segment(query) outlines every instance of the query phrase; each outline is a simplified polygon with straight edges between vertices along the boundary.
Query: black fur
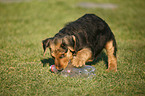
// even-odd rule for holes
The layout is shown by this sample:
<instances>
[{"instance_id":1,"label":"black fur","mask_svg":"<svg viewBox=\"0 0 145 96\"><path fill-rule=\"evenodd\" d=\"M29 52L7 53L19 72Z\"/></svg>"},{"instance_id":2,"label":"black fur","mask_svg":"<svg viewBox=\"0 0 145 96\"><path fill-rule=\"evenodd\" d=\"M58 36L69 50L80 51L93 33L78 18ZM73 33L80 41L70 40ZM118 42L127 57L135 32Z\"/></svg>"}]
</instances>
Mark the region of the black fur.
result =
<instances>
[{"instance_id":1,"label":"black fur","mask_svg":"<svg viewBox=\"0 0 145 96\"><path fill-rule=\"evenodd\" d=\"M62 37L68 35L74 35L76 39L76 45L74 49L75 51L76 52L86 47L91 49L93 54L93 58L97 58L96 57L102 50L105 46L107 42L108 41L113 40L113 45L115 48L114 52L114 56L116 56L116 51L117 51L115 38L111 30L106 22L99 17L93 14L86 14L80 18L79 19L75 21L70 23L67 25L57 33L54 37ZM72 46L74 47L74 42L72 42Z\"/></svg>"}]
</instances>

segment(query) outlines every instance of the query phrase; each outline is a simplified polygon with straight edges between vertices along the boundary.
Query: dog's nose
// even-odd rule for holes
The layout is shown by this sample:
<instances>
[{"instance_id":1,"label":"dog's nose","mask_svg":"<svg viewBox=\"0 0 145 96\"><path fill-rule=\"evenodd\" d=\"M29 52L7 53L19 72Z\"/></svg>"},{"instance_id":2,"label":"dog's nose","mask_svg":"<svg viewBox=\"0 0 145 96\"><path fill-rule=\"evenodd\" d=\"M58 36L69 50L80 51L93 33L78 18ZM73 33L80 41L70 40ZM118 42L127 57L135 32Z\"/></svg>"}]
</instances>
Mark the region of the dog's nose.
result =
<instances>
[{"instance_id":1,"label":"dog's nose","mask_svg":"<svg viewBox=\"0 0 145 96\"><path fill-rule=\"evenodd\" d=\"M61 71L62 70L64 69L57 66L56 69Z\"/></svg>"},{"instance_id":2,"label":"dog's nose","mask_svg":"<svg viewBox=\"0 0 145 96\"><path fill-rule=\"evenodd\" d=\"M59 68L58 70L59 72L63 70L63 68Z\"/></svg>"}]
</instances>

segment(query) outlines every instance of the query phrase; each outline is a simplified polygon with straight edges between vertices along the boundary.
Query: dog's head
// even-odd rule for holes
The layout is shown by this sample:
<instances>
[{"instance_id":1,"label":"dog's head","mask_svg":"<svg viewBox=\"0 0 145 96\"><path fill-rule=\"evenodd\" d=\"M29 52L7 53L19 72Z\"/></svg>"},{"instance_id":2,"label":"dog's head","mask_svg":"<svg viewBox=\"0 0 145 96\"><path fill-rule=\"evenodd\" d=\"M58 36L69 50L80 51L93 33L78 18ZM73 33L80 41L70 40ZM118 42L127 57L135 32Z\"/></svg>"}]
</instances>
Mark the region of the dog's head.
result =
<instances>
[{"instance_id":1,"label":"dog's head","mask_svg":"<svg viewBox=\"0 0 145 96\"><path fill-rule=\"evenodd\" d=\"M44 51L44 56L48 47L50 49L50 53L55 62L55 65L58 70L60 70L65 69L68 64L69 60L71 60L73 57L74 48L76 40L75 42L75 37L74 35L68 36L69 35L62 37L60 37L48 38L42 41L42 43Z\"/></svg>"}]
</instances>

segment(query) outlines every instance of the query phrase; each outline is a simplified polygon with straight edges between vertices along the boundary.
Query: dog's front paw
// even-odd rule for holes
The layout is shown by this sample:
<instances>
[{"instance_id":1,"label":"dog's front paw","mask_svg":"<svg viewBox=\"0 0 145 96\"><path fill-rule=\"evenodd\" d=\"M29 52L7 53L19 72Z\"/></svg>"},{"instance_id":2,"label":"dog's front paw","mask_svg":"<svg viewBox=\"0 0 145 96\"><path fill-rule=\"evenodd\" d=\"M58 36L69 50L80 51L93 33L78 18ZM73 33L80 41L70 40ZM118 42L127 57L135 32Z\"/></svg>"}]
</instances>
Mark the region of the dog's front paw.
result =
<instances>
[{"instance_id":1,"label":"dog's front paw","mask_svg":"<svg viewBox=\"0 0 145 96\"><path fill-rule=\"evenodd\" d=\"M72 65L76 67L83 67L81 66L85 65L85 60L84 60L81 58L74 57L72 61Z\"/></svg>"}]
</instances>

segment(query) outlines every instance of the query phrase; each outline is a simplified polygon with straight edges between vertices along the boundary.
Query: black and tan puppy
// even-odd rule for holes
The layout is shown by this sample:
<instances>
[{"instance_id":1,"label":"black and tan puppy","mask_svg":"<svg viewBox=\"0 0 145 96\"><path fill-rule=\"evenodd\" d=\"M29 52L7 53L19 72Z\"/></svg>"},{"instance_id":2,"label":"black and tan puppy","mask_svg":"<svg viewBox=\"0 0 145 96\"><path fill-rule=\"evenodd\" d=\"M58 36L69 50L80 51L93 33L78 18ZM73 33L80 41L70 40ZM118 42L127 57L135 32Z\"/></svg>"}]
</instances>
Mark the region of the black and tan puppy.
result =
<instances>
[{"instance_id":1,"label":"black and tan puppy","mask_svg":"<svg viewBox=\"0 0 145 96\"><path fill-rule=\"evenodd\" d=\"M103 49L104 48L106 49L108 56L108 71L110 70L117 71L117 64L116 51L117 51L115 38L111 30L107 24L107 23L97 16L93 14L85 14L85 15L81 17L77 20L68 24L62 29L53 37L52 38L48 38L42 41L44 52L46 52L46 49L49 48L50 50L51 56L54 58L56 67L59 70L65 69L68 64L69 60L71 60L73 66L80 67L85 64L88 60L92 60L97 57L97 56Z\"/></svg>"}]
</instances>

